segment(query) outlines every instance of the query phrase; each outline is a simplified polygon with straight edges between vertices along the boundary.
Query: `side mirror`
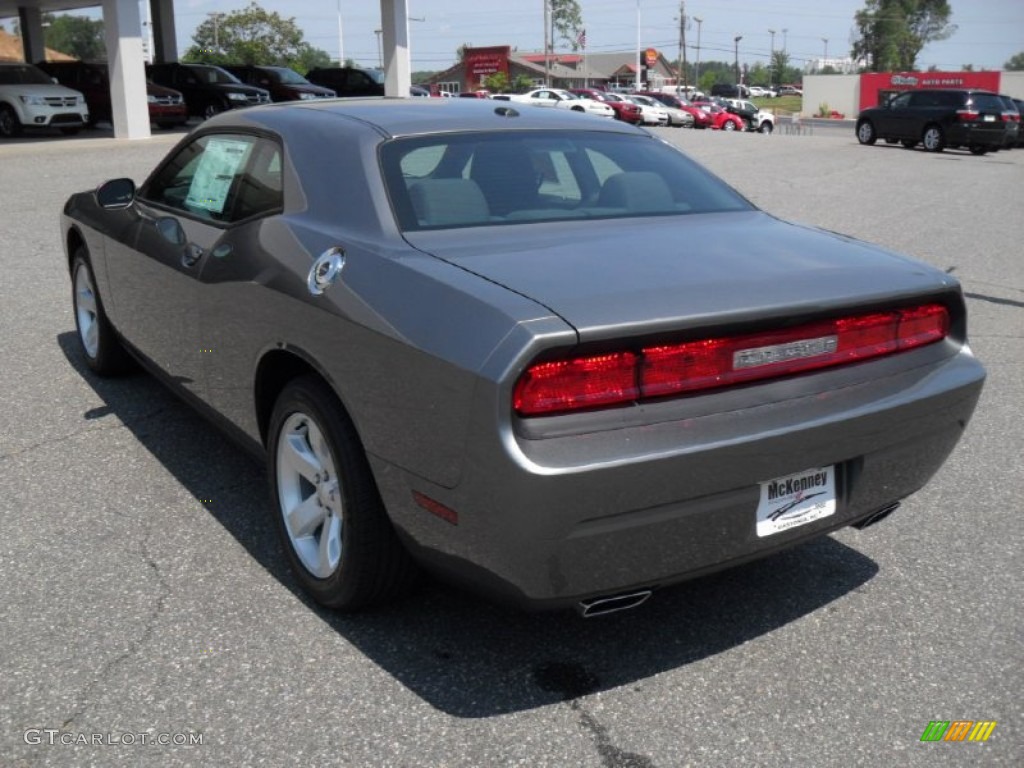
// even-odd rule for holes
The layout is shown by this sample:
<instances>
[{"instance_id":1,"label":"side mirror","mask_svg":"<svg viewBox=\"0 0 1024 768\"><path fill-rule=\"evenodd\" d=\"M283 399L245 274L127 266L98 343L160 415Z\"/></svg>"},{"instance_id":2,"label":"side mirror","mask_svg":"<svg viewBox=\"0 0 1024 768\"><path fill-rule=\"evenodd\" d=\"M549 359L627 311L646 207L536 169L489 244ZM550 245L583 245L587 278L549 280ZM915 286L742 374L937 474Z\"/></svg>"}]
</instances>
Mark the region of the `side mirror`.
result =
<instances>
[{"instance_id":1,"label":"side mirror","mask_svg":"<svg viewBox=\"0 0 1024 768\"><path fill-rule=\"evenodd\" d=\"M99 205L103 208L109 210L115 210L127 208L133 203L136 191L135 183L130 178L122 178L107 181L96 190L96 198Z\"/></svg>"}]
</instances>

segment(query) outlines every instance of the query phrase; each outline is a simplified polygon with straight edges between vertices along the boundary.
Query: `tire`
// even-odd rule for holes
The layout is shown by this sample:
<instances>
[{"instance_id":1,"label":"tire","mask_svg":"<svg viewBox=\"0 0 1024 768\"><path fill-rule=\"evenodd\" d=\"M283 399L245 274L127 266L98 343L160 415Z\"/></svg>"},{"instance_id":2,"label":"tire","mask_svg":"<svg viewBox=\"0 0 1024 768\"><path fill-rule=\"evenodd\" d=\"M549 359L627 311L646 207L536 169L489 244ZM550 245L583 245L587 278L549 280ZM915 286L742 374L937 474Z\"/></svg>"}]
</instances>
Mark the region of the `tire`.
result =
<instances>
[{"instance_id":1,"label":"tire","mask_svg":"<svg viewBox=\"0 0 1024 768\"><path fill-rule=\"evenodd\" d=\"M585 109L581 107L572 107L571 109L572 111L581 112L585 112Z\"/></svg>"},{"instance_id":2,"label":"tire","mask_svg":"<svg viewBox=\"0 0 1024 768\"><path fill-rule=\"evenodd\" d=\"M0 137L7 138L12 138L20 136L23 131L23 127L15 111L10 105L4 104L0 104Z\"/></svg>"},{"instance_id":3,"label":"tire","mask_svg":"<svg viewBox=\"0 0 1024 768\"><path fill-rule=\"evenodd\" d=\"M102 301L98 293L87 249L83 246L77 249L73 255L71 272L73 309L79 342L87 365L94 372L102 376L112 376L125 373L133 368L133 361L123 347L105 313Z\"/></svg>"},{"instance_id":4,"label":"tire","mask_svg":"<svg viewBox=\"0 0 1024 768\"><path fill-rule=\"evenodd\" d=\"M759 128L759 132L763 134L771 134L773 131L773 123L768 120L764 120L761 124Z\"/></svg>"},{"instance_id":5,"label":"tire","mask_svg":"<svg viewBox=\"0 0 1024 768\"><path fill-rule=\"evenodd\" d=\"M980 156L985 154L989 151L987 147L980 146L974 145L976 146L970 146L969 149L970 153L976 155Z\"/></svg>"},{"instance_id":6,"label":"tire","mask_svg":"<svg viewBox=\"0 0 1024 768\"><path fill-rule=\"evenodd\" d=\"M916 146L918 142L913 140L902 140L901 143L904 148L908 149L912 149Z\"/></svg>"},{"instance_id":7,"label":"tire","mask_svg":"<svg viewBox=\"0 0 1024 768\"><path fill-rule=\"evenodd\" d=\"M222 102L211 102L204 106L202 117L206 120L211 118L227 110L227 108Z\"/></svg>"},{"instance_id":8,"label":"tire","mask_svg":"<svg viewBox=\"0 0 1024 768\"><path fill-rule=\"evenodd\" d=\"M727 131L736 131L736 126L734 122L730 120L725 121L722 127L722 130Z\"/></svg>"},{"instance_id":9,"label":"tire","mask_svg":"<svg viewBox=\"0 0 1024 768\"><path fill-rule=\"evenodd\" d=\"M878 138L873 125L869 120L865 120L858 123L856 130L857 139L861 145L874 145Z\"/></svg>"},{"instance_id":10,"label":"tire","mask_svg":"<svg viewBox=\"0 0 1024 768\"><path fill-rule=\"evenodd\" d=\"M298 377L285 387L275 405L270 422L267 458L274 515L285 553L298 582L321 605L349 612L385 602L405 592L412 582L416 570L388 518L355 428L331 389L315 375Z\"/></svg>"},{"instance_id":11,"label":"tire","mask_svg":"<svg viewBox=\"0 0 1024 768\"><path fill-rule=\"evenodd\" d=\"M186 123L176 122L160 122L156 124L160 129L167 130L174 129L184 125Z\"/></svg>"},{"instance_id":12,"label":"tire","mask_svg":"<svg viewBox=\"0 0 1024 768\"><path fill-rule=\"evenodd\" d=\"M933 152L942 152L945 147L945 136L940 126L933 124L925 127L922 136L922 143L926 151Z\"/></svg>"}]
</instances>

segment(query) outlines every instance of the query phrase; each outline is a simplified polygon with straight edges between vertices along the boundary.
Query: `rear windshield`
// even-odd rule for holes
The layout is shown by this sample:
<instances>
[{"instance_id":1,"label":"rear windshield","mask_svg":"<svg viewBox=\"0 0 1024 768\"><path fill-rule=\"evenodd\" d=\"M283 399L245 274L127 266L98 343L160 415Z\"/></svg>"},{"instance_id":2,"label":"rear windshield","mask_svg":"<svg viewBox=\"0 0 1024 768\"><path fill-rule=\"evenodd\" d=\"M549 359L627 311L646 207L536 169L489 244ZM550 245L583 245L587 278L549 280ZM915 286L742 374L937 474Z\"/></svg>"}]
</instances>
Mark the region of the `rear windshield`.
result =
<instances>
[{"instance_id":1,"label":"rear windshield","mask_svg":"<svg viewBox=\"0 0 1024 768\"><path fill-rule=\"evenodd\" d=\"M1001 100L996 95L976 93L971 95L970 101L975 110L987 112L1001 112L1004 108Z\"/></svg>"},{"instance_id":2,"label":"rear windshield","mask_svg":"<svg viewBox=\"0 0 1024 768\"><path fill-rule=\"evenodd\" d=\"M578 131L506 132L447 134L395 139L381 146L381 160L385 181L400 228L405 231L513 224L543 221L671 216L752 209L750 202L667 143L647 136Z\"/></svg>"}]
</instances>

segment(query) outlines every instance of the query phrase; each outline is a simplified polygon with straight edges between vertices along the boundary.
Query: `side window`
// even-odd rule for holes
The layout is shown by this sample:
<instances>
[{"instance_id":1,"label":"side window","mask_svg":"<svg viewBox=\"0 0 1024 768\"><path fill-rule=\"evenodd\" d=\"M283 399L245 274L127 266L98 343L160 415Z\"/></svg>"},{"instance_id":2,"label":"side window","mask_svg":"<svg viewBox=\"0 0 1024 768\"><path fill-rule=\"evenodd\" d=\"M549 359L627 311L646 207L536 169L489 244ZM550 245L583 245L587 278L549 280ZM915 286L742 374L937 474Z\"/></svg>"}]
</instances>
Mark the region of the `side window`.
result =
<instances>
[{"instance_id":1,"label":"side window","mask_svg":"<svg viewBox=\"0 0 1024 768\"><path fill-rule=\"evenodd\" d=\"M904 93L894 98L890 103L891 108L896 109L900 109L907 108L910 103L910 100L913 94L911 93Z\"/></svg>"},{"instance_id":2,"label":"side window","mask_svg":"<svg viewBox=\"0 0 1024 768\"><path fill-rule=\"evenodd\" d=\"M214 134L200 137L186 146L162 168L141 193L143 199L199 218L217 222L228 223L280 208L283 204L280 149L272 142L250 136L226 134Z\"/></svg>"}]
</instances>

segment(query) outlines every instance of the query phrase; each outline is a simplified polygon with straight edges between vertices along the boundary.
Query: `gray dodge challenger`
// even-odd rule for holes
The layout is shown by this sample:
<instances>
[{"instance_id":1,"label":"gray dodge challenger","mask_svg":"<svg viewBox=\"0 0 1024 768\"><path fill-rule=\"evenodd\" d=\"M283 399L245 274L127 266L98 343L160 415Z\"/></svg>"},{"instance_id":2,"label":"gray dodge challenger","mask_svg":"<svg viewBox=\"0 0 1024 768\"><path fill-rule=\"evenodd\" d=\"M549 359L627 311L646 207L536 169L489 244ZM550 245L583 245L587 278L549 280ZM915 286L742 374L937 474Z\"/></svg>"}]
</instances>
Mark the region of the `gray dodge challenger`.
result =
<instances>
[{"instance_id":1,"label":"gray dodge challenger","mask_svg":"<svg viewBox=\"0 0 1024 768\"><path fill-rule=\"evenodd\" d=\"M117 374L139 363L267 463L273 513L294 577L318 602L345 611L377 604L403 593L422 567L491 596L533 609L575 607L588 617L635 606L666 585L767 555L846 526L863 527L884 518L937 471L960 438L976 405L986 373L968 347L964 300L954 278L916 261L840 235L778 220L755 206L677 149L640 128L569 112L481 100L376 100L257 107L217 116L183 139L140 186L121 178L69 198L61 219L78 333L86 363L97 375ZM743 250L719 235L743 232Z\"/></svg>"}]
</instances>

